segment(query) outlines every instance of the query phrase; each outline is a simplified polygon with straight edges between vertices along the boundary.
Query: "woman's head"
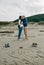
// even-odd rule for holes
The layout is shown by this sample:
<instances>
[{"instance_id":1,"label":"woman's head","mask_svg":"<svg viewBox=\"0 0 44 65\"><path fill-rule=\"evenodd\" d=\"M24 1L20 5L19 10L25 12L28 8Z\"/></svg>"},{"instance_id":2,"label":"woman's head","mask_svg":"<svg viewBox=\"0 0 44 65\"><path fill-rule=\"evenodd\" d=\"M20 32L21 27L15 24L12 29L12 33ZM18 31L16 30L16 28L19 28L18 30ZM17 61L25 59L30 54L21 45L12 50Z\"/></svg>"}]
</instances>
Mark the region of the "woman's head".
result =
<instances>
[{"instance_id":1,"label":"woman's head","mask_svg":"<svg viewBox=\"0 0 44 65\"><path fill-rule=\"evenodd\" d=\"M21 19L21 16L19 16L19 19Z\"/></svg>"}]
</instances>

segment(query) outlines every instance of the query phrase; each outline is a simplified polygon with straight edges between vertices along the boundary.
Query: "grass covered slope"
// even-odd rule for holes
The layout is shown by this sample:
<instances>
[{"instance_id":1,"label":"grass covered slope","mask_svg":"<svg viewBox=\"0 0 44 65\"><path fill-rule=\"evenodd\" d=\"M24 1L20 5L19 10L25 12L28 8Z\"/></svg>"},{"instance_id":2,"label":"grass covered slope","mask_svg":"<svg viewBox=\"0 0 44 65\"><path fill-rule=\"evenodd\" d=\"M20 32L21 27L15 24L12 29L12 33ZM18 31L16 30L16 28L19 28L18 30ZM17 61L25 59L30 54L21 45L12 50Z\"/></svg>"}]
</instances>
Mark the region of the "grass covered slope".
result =
<instances>
[{"instance_id":1,"label":"grass covered slope","mask_svg":"<svg viewBox=\"0 0 44 65\"><path fill-rule=\"evenodd\" d=\"M44 14L37 14L39 15L35 15L27 17L29 23L30 22L37 22L44 21ZM18 24L18 19L10 22L7 22L9 21L5 22L3 21L2 23L0 20L0 25L6 25L11 24L11 22L16 23L14 24Z\"/></svg>"},{"instance_id":2,"label":"grass covered slope","mask_svg":"<svg viewBox=\"0 0 44 65\"><path fill-rule=\"evenodd\" d=\"M25 17L27 18L29 22L35 22L44 21L44 14L38 14L36 15L32 15L34 16ZM17 22L18 20L19 19L15 20L12 22Z\"/></svg>"},{"instance_id":3,"label":"grass covered slope","mask_svg":"<svg viewBox=\"0 0 44 65\"><path fill-rule=\"evenodd\" d=\"M28 17L27 18L29 22L35 22L44 21L44 14L40 14L36 15Z\"/></svg>"}]
</instances>

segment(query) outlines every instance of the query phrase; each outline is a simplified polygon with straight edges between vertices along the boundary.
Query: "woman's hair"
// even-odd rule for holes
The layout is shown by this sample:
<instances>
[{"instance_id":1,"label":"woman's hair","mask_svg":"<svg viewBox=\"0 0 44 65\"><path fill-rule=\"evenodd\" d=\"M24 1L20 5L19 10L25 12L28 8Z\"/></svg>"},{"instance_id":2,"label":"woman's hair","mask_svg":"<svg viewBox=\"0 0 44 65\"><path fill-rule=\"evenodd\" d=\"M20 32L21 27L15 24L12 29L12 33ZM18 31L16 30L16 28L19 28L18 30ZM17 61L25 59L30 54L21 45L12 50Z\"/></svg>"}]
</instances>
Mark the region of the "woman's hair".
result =
<instances>
[{"instance_id":1,"label":"woman's hair","mask_svg":"<svg viewBox=\"0 0 44 65\"><path fill-rule=\"evenodd\" d=\"M21 19L21 16L19 16L19 19Z\"/></svg>"}]
</instances>

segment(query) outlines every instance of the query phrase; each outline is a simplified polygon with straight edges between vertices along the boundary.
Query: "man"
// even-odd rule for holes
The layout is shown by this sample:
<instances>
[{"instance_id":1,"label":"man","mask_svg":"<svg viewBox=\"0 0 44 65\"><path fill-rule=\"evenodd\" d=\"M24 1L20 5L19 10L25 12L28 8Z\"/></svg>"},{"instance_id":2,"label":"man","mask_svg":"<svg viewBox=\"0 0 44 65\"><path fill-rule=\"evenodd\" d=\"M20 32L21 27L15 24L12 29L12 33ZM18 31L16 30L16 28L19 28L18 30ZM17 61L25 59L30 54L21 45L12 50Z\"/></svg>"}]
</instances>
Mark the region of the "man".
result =
<instances>
[{"instance_id":1,"label":"man","mask_svg":"<svg viewBox=\"0 0 44 65\"><path fill-rule=\"evenodd\" d=\"M23 18L23 23L24 29L25 39L28 39L27 30L28 22L26 18L24 17L26 16L21 17Z\"/></svg>"}]
</instances>

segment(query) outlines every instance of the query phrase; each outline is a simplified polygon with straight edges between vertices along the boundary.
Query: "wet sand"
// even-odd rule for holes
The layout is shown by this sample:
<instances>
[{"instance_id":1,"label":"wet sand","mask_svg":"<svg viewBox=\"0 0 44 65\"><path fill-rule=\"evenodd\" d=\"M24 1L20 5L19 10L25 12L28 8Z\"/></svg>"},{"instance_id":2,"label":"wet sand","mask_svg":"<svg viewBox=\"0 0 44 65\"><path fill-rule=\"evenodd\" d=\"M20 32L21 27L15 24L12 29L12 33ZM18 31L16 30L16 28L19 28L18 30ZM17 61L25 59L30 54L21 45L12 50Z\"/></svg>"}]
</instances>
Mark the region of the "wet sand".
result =
<instances>
[{"instance_id":1,"label":"wet sand","mask_svg":"<svg viewBox=\"0 0 44 65\"><path fill-rule=\"evenodd\" d=\"M22 33L21 40L17 40L17 32L18 34L17 26L13 26L9 27L10 26L4 27L3 26L0 30L0 31L3 30L12 30L15 32L13 33L0 33L0 65L44 65L44 25L32 24L34 25L30 24L28 27L28 40L23 39L25 38L24 33L23 31ZM37 47L33 47L31 46L33 42L36 43L37 43ZM4 45L9 43L10 47L6 48L5 47ZM23 48L20 48L21 47Z\"/></svg>"}]
</instances>

